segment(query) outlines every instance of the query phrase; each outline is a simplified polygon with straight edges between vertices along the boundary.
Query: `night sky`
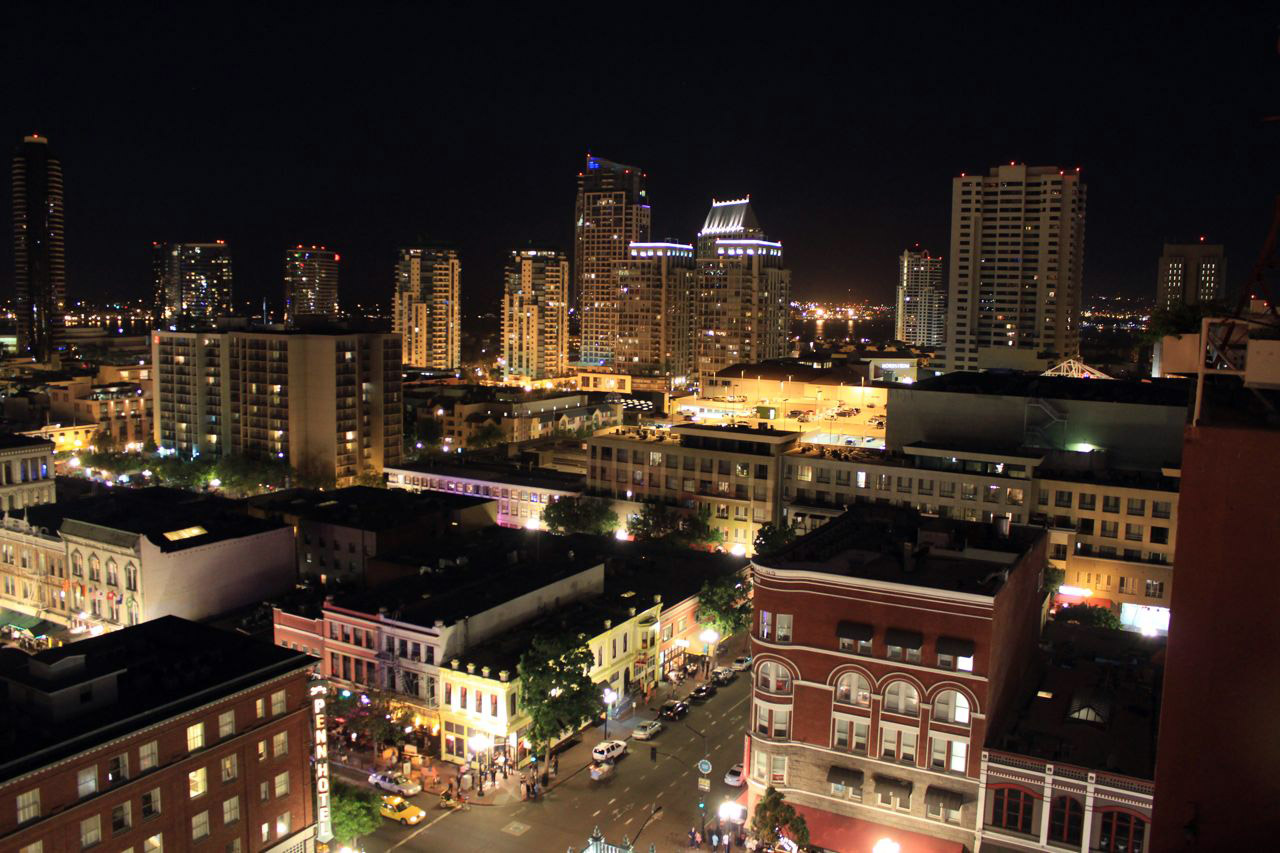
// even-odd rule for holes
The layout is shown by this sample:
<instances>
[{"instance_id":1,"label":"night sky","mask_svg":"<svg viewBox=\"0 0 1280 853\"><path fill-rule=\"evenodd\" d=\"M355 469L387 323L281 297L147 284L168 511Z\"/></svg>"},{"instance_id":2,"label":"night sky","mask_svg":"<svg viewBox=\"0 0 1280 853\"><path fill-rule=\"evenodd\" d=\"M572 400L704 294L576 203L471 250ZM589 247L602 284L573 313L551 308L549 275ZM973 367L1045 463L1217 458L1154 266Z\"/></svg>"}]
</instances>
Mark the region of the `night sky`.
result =
<instances>
[{"instance_id":1,"label":"night sky","mask_svg":"<svg viewBox=\"0 0 1280 853\"><path fill-rule=\"evenodd\" d=\"M1226 243L1232 286L1242 282L1258 253L1280 185L1280 121L1280 70L1275 13L1264 4L1177 12L1165 4L1135 11L1107 3L1108 17L1081 17L1074 7L1024 4L999 12L936 13L908 3L882 17L854 3L837 17L796 4L710 6L618 4L624 15L539 2L514 13L497 4L465 4L476 11L381 9L367 2L330 15L318 4L274 4L274 13L228 3L157 6L146 16L111 3L87 13L70 6L34 3L7 9L0 50L5 86L0 125L10 146L34 130L52 138L65 172L69 297L100 299L150 294L150 241L227 239L233 247L238 297L279 299L283 247L299 242L325 244L342 252L342 302L388 298L396 246L422 238L455 243L462 254L464 311L494 310L505 252L533 240L570 249L575 177L587 150L647 170L656 238L693 239L711 199L750 195L768 236L784 241L797 298L890 297L898 253L915 241L946 254L951 177L1012 160L1082 169L1089 193L1085 293L1150 295L1162 239L1208 238ZM0 246L0 295L12 295L12 245Z\"/></svg>"}]
</instances>

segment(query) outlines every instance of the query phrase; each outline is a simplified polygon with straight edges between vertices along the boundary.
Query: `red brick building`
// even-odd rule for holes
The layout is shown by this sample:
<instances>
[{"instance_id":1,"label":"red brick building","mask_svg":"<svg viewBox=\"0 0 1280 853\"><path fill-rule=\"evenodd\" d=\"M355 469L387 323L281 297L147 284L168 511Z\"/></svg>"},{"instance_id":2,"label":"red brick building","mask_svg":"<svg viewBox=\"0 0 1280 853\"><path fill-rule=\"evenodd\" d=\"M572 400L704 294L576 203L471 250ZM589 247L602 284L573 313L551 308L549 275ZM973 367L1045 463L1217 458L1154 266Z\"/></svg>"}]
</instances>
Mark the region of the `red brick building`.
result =
<instances>
[{"instance_id":1,"label":"red brick building","mask_svg":"<svg viewBox=\"0 0 1280 853\"><path fill-rule=\"evenodd\" d=\"M311 763L311 703L307 692L314 658L175 617L165 617L30 656L10 649L0 653L0 714L6 722L0 734L0 850L43 853L90 848L154 852L204 848L213 851L311 851L316 829Z\"/></svg>"},{"instance_id":2,"label":"red brick building","mask_svg":"<svg viewBox=\"0 0 1280 853\"><path fill-rule=\"evenodd\" d=\"M1007 710L1037 642L1046 538L1042 528L1006 527L924 518L909 508L861 505L768 558L756 558L753 567L753 703L745 757L750 809L768 786L776 787L807 819L815 846L845 852L867 850L884 837L898 843L902 852L974 849L981 751L988 729Z\"/></svg>"}]
</instances>

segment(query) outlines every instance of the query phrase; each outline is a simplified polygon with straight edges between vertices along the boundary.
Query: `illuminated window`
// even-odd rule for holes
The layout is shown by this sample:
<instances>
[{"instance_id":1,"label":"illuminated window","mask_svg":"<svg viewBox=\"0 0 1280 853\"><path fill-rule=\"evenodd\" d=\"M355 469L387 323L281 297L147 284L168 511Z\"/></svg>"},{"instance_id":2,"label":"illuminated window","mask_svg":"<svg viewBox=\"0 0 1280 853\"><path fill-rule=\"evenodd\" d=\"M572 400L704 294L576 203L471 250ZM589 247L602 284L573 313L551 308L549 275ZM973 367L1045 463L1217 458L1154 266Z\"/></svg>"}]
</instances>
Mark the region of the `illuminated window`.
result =
<instances>
[{"instance_id":1,"label":"illuminated window","mask_svg":"<svg viewBox=\"0 0 1280 853\"><path fill-rule=\"evenodd\" d=\"M177 530L166 532L163 535L166 539L172 542L204 535L208 532L204 527L197 525Z\"/></svg>"}]
</instances>

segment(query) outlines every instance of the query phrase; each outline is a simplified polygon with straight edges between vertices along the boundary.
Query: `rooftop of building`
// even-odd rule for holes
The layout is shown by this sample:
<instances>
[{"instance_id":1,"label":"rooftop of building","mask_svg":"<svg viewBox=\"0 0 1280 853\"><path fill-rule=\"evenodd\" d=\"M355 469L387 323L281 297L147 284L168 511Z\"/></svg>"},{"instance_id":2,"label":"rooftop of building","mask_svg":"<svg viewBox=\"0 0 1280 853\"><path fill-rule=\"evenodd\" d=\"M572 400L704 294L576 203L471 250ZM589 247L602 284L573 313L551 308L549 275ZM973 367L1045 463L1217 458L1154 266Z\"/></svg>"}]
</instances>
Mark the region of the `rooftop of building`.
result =
<instances>
[{"instance_id":1,"label":"rooftop of building","mask_svg":"<svg viewBox=\"0 0 1280 853\"><path fill-rule=\"evenodd\" d=\"M440 477L454 477L524 487L569 492L580 492L586 487L583 476L545 468L526 468L494 462L484 462L469 460L464 463L450 463L430 461L405 463L397 466L388 466L387 470L407 472Z\"/></svg>"},{"instance_id":2,"label":"rooftop of building","mask_svg":"<svg viewBox=\"0 0 1280 853\"><path fill-rule=\"evenodd\" d=\"M1001 729L988 732L988 747L1095 770L1104 770L1142 779L1153 779L1158 718L1159 687L1166 639L1147 637L1135 632L1088 627L1055 620L1047 623L1037 657L1021 683L1014 707Z\"/></svg>"},{"instance_id":3,"label":"rooftop of building","mask_svg":"<svg viewBox=\"0 0 1280 853\"><path fill-rule=\"evenodd\" d=\"M1046 535L1043 528L1008 524L1006 533L997 525L927 517L909 507L875 504L855 504L839 517L772 554L755 558L756 565L773 570L814 572L909 586L933 588L994 597L1023 557Z\"/></svg>"},{"instance_id":4,"label":"rooftop of building","mask_svg":"<svg viewBox=\"0 0 1280 853\"><path fill-rule=\"evenodd\" d=\"M841 359L827 367L814 366L813 359L798 359L786 358L754 363L736 363L716 372L716 377L722 379L756 379L772 381L802 382L825 385L854 385L867 384L867 370Z\"/></svg>"},{"instance_id":5,"label":"rooftop of building","mask_svg":"<svg viewBox=\"0 0 1280 853\"><path fill-rule=\"evenodd\" d=\"M53 531L131 546L135 536L144 536L163 552L171 552L259 534L285 527L282 523L251 517L239 512L235 502L224 498L178 489L157 486L137 489L115 488L105 493L63 503L44 504L27 508L26 514L29 524Z\"/></svg>"},{"instance_id":6,"label":"rooftop of building","mask_svg":"<svg viewBox=\"0 0 1280 853\"><path fill-rule=\"evenodd\" d=\"M286 674L311 667L316 660L304 654L168 615L135 626L29 655L13 649L0 650L0 714L6 722L0 729L0 782L40 768ZM67 708L64 714L39 701L55 693L93 684L93 691L103 691L114 676L114 691L93 694L83 713L80 700L55 707Z\"/></svg>"},{"instance_id":7,"label":"rooftop of building","mask_svg":"<svg viewBox=\"0 0 1280 853\"><path fill-rule=\"evenodd\" d=\"M24 448L53 450L53 442L46 439L11 433L0 434L0 451Z\"/></svg>"},{"instance_id":8,"label":"rooftop of building","mask_svg":"<svg viewBox=\"0 0 1280 853\"><path fill-rule=\"evenodd\" d=\"M761 234L761 229L753 211L748 197L742 199L723 201L713 201L699 236L752 236Z\"/></svg>"},{"instance_id":9,"label":"rooftop of building","mask_svg":"<svg viewBox=\"0 0 1280 853\"><path fill-rule=\"evenodd\" d=\"M1183 379L1108 380L1045 376L1032 372L994 370L983 372L958 371L921 380L901 390L905 392L928 391L994 396L1005 396L1178 407L1185 408L1190 402L1193 383Z\"/></svg>"},{"instance_id":10,"label":"rooftop of building","mask_svg":"<svg viewBox=\"0 0 1280 853\"><path fill-rule=\"evenodd\" d=\"M488 502L490 498L445 492L416 493L405 490L355 486L329 491L297 488L268 493L248 498L245 502L250 508L295 516L314 522L331 524L369 531L385 530L415 523L425 516L468 508Z\"/></svg>"}]
</instances>

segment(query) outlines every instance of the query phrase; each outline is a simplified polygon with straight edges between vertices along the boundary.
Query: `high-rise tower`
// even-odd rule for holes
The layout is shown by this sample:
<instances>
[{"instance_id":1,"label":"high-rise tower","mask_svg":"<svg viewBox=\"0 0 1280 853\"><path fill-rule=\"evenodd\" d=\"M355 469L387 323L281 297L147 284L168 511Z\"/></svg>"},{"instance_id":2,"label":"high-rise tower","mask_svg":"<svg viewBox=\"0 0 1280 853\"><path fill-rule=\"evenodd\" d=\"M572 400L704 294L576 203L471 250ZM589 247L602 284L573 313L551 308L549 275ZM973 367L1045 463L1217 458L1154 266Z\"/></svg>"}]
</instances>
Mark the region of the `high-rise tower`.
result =
<instances>
[{"instance_id":1,"label":"high-rise tower","mask_svg":"<svg viewBox=\"0 0 1280 853\"><path fill-rule=\"evenodd\" d=\"M284 273L284 319L287 324L294 324L302 317L316 317L335 318L339 312L338 291L340 254L321 246L300 246L285 250Z\"/></svg>"},{"instance_id":2,"label":"high-rise tower","mask_svg":"<svg viewBox=\"0 0 1280 853\"><path fill-rule=\"evenodd\" d=\"M63 177L60 162L51 152L47 138L37 135L25 137L15 150L12 165L13 211L16 301L19 353L34 355L39 361L48 361L61 343L65 309L66 284L64 227Z\"/></svg>"},{"instance_id":3,"label":"high-rise tower","mask_svg":"<svg viewBox=\"0 0 1280 853\"><path fill-rule=\"evenodd\" d=\"M393 303L393 331L401 336L403 365L440 370L454 370L460 366L461 319L460 314L460 262L456 251L448 248L416 247L401 249L396 269Z\"/></svg>"},{"instance_id":4,"label":"high-rise tower","mask_svg":"<svg viewBox=\"0 0 1280 853\"><path fill-rule=\"evenodd\" d=\"M895 337L900 341L915 346L930 348L942 346L945 342L946 296L942 281L942 258L933 256L926 250L921 250L905 250L899 258L899 274L897 288Z\"/></svg>"},{"instance_id":5,"label":"high-rise tower","mask_svg":"<svg viewBox=\"0 0 1280 853\"><path fill-rule=\"evenodd\" d=\"M991 368L1041 370L1079 354L1079 325L1084 247L1086 191L1078 170L1066 171L1054 166L1029 167L1022 163L996 166L985 176L964 174L954 179L948 294L947 345L936 365L948 370L980 370Z\"/></svg>"},{"instance_id":6,"label":"high-rise tower","mask_svg":"<svg viewBox=\"0 0 1280 853\"><path fill-rule=\"evenodd\" d=\"M155 274L156 308L156 324L163 326L206 324L220 317L227 317L233 313L232 266L230 249L224 240L207 243L153 243L153 269Z\"/></svg>"},{"instance_id":7,"label":"high-rise tower","mask_svg":"<svg viewBox=\"0 0 1280 853\"><path fill-rule=\"evenodd\" d=\"M1222 245L1201 242L1190 244L1165 244L1159 261L1156 309L1172 310L1183 304L1222 301L1226 295L1225 282L1226 262Z\"/></svg>"},{"instance_id":8,"label":"high-rise tower","mask_svg":"<svg viewBox=\"0 0 1280 853\"><path fill-rule=\"evenodd\" d=\"M714 201L697 240L697 290L695 300L695 366L702 386L720 370L737 362L757 362L786 355L790 294L790 272L783 267L782 243L767 240L754 215L749 198L729 201Z\"/></svg>"},{"instance_id":9,"label":"high-rise tower","mask_svg":"<svg viewBox=\"0 0 1280 853\"><path fill-rule=\"evenodd\" d=\"M618 298L616 263L627 259L630 242L648 242L650 233L650 210L643 172L637 168L587 155L585 169L579 173L575 215L574 275L575 289L573 296L581 331L581 362L603 365L612 365L617 330Z\"/></svg>"},{"instance_id":10,"label":"high-rise tower","mask_svg":"<svg viewBox=\"0 0 1280 853\"><path fill-rule=\"evenodd\" d=\"M569 263L563 252L547 249L513 250L504 271L504 290L502 310L502 350L504 361L503 377L507 380L546 379L565 375L568 367L568 327L567 294L569 279Z\"/></svg>"},{"instance_id":11,"label":"high-rise tower","mask_svg":"<svg viewBox=\"0 0 1280 853\"><path fill-rule=\"evenodd\" d=\"M692 347L694 323L694 297L696 288L695 251L692 245L664 242L630 243L628 259L618 264L617 277L619 292L618 330L615 345L615 369L620 372L689 378L692 371Z\"/></svg>"}]
</instances>

